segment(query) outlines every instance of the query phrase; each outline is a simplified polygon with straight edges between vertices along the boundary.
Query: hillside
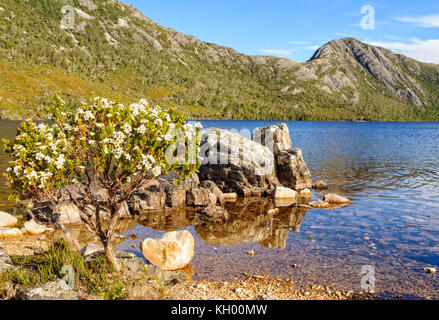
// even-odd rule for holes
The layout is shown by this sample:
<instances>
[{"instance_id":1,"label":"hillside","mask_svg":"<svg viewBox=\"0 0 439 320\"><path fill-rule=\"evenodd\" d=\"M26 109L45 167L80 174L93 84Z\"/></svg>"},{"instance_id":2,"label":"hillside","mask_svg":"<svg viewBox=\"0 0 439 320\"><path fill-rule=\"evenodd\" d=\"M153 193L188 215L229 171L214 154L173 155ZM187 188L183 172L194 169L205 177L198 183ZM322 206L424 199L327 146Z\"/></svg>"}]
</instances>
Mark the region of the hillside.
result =
<instances>
[{"instance_id":1,"label":"hillside","mask_svg":"<svg viewBox=\"0 0 439 320\"><path fill-rule=\"evenodd\" d=\"M175 107L195 118L303 120L391 120L439 121L439 66L422 63L382 48L370 46L353 39L334 40L318 49L309 62L299 63L286 59L261 56L247 56L232 49L205 42L155 23L130 6L114 0L0 0L0 116L4 118L45 117L42 106L51 102L54 94L58 93L74 107L76 103L94 96L107 96L127 103L143 97L166 107ZM66 3L75 7L75 30L61 29L60 22L62 18L61 9Z\"/></svg>"}]
</instances>

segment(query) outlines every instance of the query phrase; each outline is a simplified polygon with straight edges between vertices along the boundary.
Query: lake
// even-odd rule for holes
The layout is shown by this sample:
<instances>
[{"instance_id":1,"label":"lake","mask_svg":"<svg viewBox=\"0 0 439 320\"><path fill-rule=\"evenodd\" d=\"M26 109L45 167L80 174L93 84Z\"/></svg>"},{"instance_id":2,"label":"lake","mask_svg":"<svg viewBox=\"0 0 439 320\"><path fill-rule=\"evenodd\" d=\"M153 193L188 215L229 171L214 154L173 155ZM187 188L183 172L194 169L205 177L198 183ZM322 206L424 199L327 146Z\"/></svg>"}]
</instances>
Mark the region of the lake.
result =
<instances>
[{"instance_id":1,"label":"lake","mask_svg":"<svg viewBox=\"0 0 439 320\"><path fill-rule=\"evenodd\" d=\"M373 266L375 274L375 291L385 297L422 298L439 299L439 286L436 275L426 274L421 270L425 267L439 268L439 123L296 122L288 122L294 147L301 148L314 180L320 179L329 183L329 191L348 197L353 201L352 205L332 210L304 210L295 208L283 209L280 214L273 217L265 214L268 200L252 199L226 205L232 219L224 224L195 221L191 210L177 210L171 214L140 216L136 226L127 231L125 235L136 232L140 239L160 236L163 232L178 229L188 229L196 239L195 256L193 262L194 278L217 280L234 280L242 278L242 274L279 276L283 278L290 278L300 283L314 283L361 291L362 267ZM237 130L249 134L254 128L280 122L254 121L200 121L205 128L212 127ZM18 123L11 121L0 121L0 136L12 138ZM13 204L7 200L8 191L3 182L0 187L0 210L13 212ZM118 247L142 254L131 246L140 242L129 239ZM4 172L7 160L6 154L0 153L0 170ZM252 258L246 253L253 249L256 255ZM313 192L313 201L323 195Z\"/></svg>"}]
</instances>

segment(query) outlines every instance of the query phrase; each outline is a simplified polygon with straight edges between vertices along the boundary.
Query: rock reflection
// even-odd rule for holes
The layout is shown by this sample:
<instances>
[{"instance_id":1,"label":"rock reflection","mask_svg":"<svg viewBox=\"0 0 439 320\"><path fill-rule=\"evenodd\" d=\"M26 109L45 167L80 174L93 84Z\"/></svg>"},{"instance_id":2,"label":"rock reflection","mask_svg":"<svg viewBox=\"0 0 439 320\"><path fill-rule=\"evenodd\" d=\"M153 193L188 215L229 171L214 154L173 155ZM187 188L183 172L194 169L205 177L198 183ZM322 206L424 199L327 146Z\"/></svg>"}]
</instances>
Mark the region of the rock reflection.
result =
<instances>
[{"instance_id":1,"label":"rock reflection","mask_svg":"<svg viewBox=\"0 0 439 320\"><path fill-rule=\"evenodd\" d=\"M296 206L279 208L279 213L273 216L267 212L277 207L272 199L258 198L251 198L232 203L226 204L225 208L228 212L230 216L229 220L225 222L201 219L194 209L189 208L185 209L160 212L151 212L140 214L138 223L144 226L149 227L157 231L169 232L179 230L193 225L198 238L207 244L221 246L228 246L254 242L258 242L261 246L266 248L285 249L289 231L299 232L301 224L308 210Z\"/></svg>"}]
</instances>

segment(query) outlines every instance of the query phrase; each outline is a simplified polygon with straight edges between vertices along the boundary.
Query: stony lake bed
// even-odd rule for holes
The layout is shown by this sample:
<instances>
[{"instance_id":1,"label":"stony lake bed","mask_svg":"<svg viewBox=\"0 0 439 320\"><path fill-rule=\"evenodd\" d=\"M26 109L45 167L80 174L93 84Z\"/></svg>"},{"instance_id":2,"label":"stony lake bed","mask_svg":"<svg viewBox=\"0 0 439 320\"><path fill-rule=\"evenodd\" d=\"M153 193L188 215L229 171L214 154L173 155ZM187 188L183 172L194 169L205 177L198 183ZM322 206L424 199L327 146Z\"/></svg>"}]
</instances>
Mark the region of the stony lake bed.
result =
<instances>
[{"instance_id":1,"label":"stony lake bed","mask_svg":"<svg viewBox=\"0 0 439 320\"><path fill-rule=\"evenodd\" d=\"M394 123L288 122L293 146L301 148L314 180L322 179L328 183L330 189L324 192L313 191L312 200L322 199L325 194L331 192L345 196L352 200L352 204L331 210L302 208L296 206L284 207L273 216L266 213L275 206L270 199L258 197L241 198L234 202L226 203L225 207L230 217L226 222L200 221L192 208L171 210L160 213L145 213L121 222L119 233L125 236L116 248L141 256L140 241L145 238L157 238L169 231L188 230L195 238L195 254L191 266L191 276L195 283L186 292L185 298L191 298L191 293L205 294L206 298L222 298L207 294L215 288L223 287L229 294L228 298L256 299L260 296L246 292L246 286L252 289L252 282L263 282L272 289L291 279L299 288L295 295L277 292L263 298L283 299L294 298L319 298L312 290L322 290L321 298L350 298L344 292L361 292L362 270L363 266L373 266L375 273L375 292L378 297L394 299L439 299L439 287L436 274L428 274L422 270L427 267L437 268L439 264L439 173L437 142L439 138L439 125L430 123ZM13 240L0 240L8 254L27 254L43 248L51 237L44 235ZM213 127L236 130L244 135L257 127L278 122L214 121L202 121L205 128ZM7 121L0 125L1 137L12 137L18 123ZM12 205L7 200L7 189L2 187L1 210L13 213ZM84 243L95 240L86 231L78 229L78 236ZM327 295L327 288L346 289L335 296ZM6 166L6 156L2 154L0 160L1 170ZM185 297L170 290L176 299ZM258 278L267 275L271 280ZM129 238L134 233L137 239Z\"/></svg>"}]
</instances>

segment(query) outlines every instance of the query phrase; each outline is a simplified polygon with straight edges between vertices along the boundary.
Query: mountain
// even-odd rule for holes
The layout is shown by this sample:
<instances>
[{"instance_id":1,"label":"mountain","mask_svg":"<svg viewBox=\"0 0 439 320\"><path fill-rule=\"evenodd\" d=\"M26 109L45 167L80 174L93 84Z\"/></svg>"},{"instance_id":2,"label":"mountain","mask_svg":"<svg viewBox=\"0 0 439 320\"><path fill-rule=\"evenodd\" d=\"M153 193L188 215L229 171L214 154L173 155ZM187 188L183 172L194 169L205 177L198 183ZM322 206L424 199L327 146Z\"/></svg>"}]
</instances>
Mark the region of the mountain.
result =
<instances>
[{"instance_id":1,"label":"mountain","mask_svg":"<svg viewBox=\"0 0 439 320\"><path fill-rule=\"evenodd\" d=\"M43 106L53 101L54 94L58 93L73 107L79 102L94 96L103 96L129 103L144 96L154 103L188 112L190 118L305 120L390 120L439 121L439 66L419 62L385 49L365 44L353 39L334 40L318 49L309 61L301 64L288 59L263 56L247 56L232 49L201 41L196 38L162 26L146 17L133 7L115 0L0 0L0 118L44 118ZM75 29L61 29L61 8L67 4L75 7Z\"/></svg>"}]
</instances>

